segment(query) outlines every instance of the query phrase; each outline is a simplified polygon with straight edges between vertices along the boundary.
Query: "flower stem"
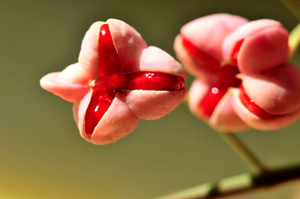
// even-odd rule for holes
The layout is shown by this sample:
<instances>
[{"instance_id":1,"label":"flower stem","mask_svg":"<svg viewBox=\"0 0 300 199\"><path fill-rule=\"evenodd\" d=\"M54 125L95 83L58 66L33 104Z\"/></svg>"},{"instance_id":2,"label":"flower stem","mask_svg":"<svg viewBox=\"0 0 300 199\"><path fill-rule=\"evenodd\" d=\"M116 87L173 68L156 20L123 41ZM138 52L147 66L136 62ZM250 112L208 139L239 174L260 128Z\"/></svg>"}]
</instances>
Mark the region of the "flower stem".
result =
<instances>
[{"instance_id":1,"label":"flower stem","mask_svg":"<svg viewBox=\"0 0 300 199\"><path fill-rule=\"evenodd\" d=\"M238 138L234 133L226 132L218 132L219 134L224 140L246 163L249 166L253 173L258 174L263 173L267 171L266 167L262 164L259 160L250 150L242 141L238 139ZM188 107L188 95L186 95L184 100L183 103L184 104Z\"/></svg>"},{"instance_id":2,"label":"flower stem","mask_svg":"<svg viewBox=\"0 0 300 199\"><path fill-rule=\"evenodd\" d=\"M259 174L267 172L267 169L242 141L233 133L227 133L219 132L219 134L234 151L245 161L252 171L253 173L258 174Z\"/></svg>"}]
</instances>

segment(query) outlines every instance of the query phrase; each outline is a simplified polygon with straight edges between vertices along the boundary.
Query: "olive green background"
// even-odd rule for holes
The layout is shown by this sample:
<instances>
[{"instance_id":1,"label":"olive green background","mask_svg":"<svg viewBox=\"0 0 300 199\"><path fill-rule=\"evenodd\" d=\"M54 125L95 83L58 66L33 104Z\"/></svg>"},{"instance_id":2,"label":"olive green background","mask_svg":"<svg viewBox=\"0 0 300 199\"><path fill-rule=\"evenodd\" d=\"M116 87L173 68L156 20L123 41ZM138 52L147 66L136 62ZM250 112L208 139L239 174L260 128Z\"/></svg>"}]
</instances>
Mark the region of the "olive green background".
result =
<instances>
[{"instance_id":1,"label":"olive green background","mask_svg":"<svg viewBox=\"0 0 300 199\"><path fill-rule=\"evenodd\" d=\"M86 142L80 137L72 115L72 104L65 101L41 89L38 80L47 73L62 70L68 65L77 61L81 41L86 31L93 22L110 18L118 18L133 26L141 33L148 44L158 46L174 56L173 41L181 26L193 19L209 14L223 12L240 15L252 20L263 18L271 18L280 21L290 31L298 22L280 2L275 0L195 0L173 1L154 0L150 1L126 0L83 0L55 0L49 1L27 0L0 0L0 63L1 71L0 86L1 96L0 129L1 133L0 144L0 198L9 199L149 199L203 183L217 180L250 171L247 167L213 130L193 116L185 105L180 105L177 109L160 120L150 121L141 120L135 130L128 136L113 144L102 146L96 146ZM279 131L263 132L253 130L238 135L265 163L273 168L300 163L299 149L300 121ZM286 199L295 194L295 186L273 191L266 191L257 195L250 195L247 199L257 198ZM299 51L292 61L300 66L300 56ZM189 76L187 83L188 87L194 78Z\"/></svg>"}]
</instances>

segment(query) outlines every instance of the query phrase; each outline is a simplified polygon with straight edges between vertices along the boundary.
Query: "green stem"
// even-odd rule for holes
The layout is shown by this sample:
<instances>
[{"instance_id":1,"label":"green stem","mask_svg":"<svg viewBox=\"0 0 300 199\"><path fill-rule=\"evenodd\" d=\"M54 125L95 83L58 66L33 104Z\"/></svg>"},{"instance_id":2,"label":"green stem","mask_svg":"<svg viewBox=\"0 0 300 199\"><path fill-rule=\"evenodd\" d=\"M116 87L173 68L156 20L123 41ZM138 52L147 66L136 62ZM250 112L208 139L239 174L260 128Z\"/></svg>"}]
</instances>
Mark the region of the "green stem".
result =
<instances>
[{"instance_id":1,"label":"green stem","mask_svg":"<svg viewBox=\"0 0 300 199\"><path fill-rule=\"evenodd\" d=\"M265 173L257 175L245 174L223 179L215 183L207 183L165 196L157 198L155 199L217 199L230 198L234 196L238 196L263 190L272 188L276 188L280 185L282 185L293 182L298 182L300 179L300 165L293 167L289 167L275 170L271 170Z\"/></svg>"},{"instance_id":2,"label":"green stem","mask_svg":"<svg viewBox=\"0 0 300 199\"><path fill-rule=\"evenodd\" d=\"M258 174L264 173L267 172L267 169L242 141L238 139L238 138L235 134L231 133L227 133L219 132L219 134L234 151L245 161L252 171L253 173Z\"/></svg>"},{"instance_id":3,"label":"green stem","mask_svg":"<svg viewBox=\"0 0 300 199\"><path fill-rule=\"evenodd\" d=\"M250 150L242 141L238 139L238 138L234 133L226 132L218 132L219 134L234 151L243 159L250 168L251 169L253 173L258 174L263 173L267 171L266 167L262 164L259 160ZM183 102L188 108L188 95L186 95L184 100Z\"/></svg>"}]
</instances>

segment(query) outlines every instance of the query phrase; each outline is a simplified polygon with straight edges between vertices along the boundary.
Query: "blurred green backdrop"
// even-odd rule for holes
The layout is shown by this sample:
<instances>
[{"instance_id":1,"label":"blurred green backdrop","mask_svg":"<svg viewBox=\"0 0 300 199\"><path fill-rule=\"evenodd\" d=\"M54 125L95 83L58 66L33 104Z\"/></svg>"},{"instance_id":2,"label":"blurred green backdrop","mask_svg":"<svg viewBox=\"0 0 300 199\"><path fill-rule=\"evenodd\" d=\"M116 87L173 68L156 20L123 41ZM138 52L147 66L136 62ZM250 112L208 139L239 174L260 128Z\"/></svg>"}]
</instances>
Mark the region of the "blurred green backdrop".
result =
<instances>
[{"instance_id":1,"label":"blurred green backdrop","mask_svg":"<svg viewBox=\"0 0 300 199\"><path fill-rule=\"evenodd\" d=\"M134 27L141 33L148 44L157 46L175 56L173 49L173 40L179 32L180 27L191 20L208 14L224 12L241 15L251 20L262 18L270 18L281 21L287 29L291 30L298 22L280 2L275 0L196 0L174 1L153 0L149 1L127 0L87 0L83 1L65 0L40 1L35 0L0 0L0 36L1 97L0 128L1 132L0 145L0 198L15 199L149 199L203 183L217 180L250 171L246 166L212 129L191 115L186 107L182 105L161 120L153 121L141 121L135 131L117 143L104 146L95 146L82 140L72 116L71 104L41 89L39 85L39 79L48 72L58 71L77 61L81 41L86 31L93 22L110 18L117 18L123 20ZM300 121L286 128L273 132L263 132L252 130L239 135L268 166L276 167L299 163ZM249 196L244 198L261 198L284 199L293 195L295 186ZM292 61L300 66L300 56L299 52ZM193 79L190 75L187 83L188 87Z\"/></svg>"}]
</instances>

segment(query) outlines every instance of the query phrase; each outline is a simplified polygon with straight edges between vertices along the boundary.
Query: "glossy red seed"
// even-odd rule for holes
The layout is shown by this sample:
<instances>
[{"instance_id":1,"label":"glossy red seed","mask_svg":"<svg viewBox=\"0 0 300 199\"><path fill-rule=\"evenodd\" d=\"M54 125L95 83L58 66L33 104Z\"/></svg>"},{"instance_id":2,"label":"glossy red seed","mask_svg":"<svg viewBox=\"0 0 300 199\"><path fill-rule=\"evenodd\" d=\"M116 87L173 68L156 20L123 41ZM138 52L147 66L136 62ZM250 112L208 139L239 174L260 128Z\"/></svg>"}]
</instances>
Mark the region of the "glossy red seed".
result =
<instances>
[{"instance_id":1,"label":"glossy red seed","mask_svg":"<svg viewBox=\"0 0 300 199\"><path fill-rule=\"evenodd\" d=\"M115 96L114 88L123 82L120 81L118 73L122 72L122 66L119 59L118 55L114 46L111 34L109 28L109 24L105 24L101 26L99 36L99 73L100 77L96 80L96 84L93 90L90 102L86 111L85 122L85 132L87 136L91 137L95 127L103 116L110 106Z\"/></svg>"},{"instance_id":2,"label":"glossy red seed","mask_svg":"<svg viewBox=\"0 0 300 199\"><path fill-rule=\"evenodd\" d=\"M182 42L183 46L196 62L198 62L201 66L206 67L206 69L212 72L219 72L222 68L220 61L214 58L213 57L197 48L193 43L188 40L184 38L183 37Z\"/></svg>"},{"instance_id":3,"label":"glossy red seed","mask_svg":"<svg viewBox=\"0 0 300 199\"><path fill-rule=\"evenodd\" d=\"M240 94L239 96L242 103L250 112L256 115L262 119L269 120L267 119L271 119L277 116L269 113L268 113L261 108L257 105L255 103L246 93L242 85L240 87Z\"/></svg>"},{"instance_id":4,"label":"glossy red seed","mask_svg":"<svg viewBox=\"0 0 300 199\"><path fill-rule=\"evenodd\" d=\"M229 87L237 87L241 84L241 80L234 77L227 77L219 80L215 83L207 93L200 103L199 105L200 111L202 118L209 118L212 114L215 108L219 102L223 97L226 93Z\"/></svg>"},{"instance_id":5,"label":"glossy red seed","mask_svg":"<svg viewBox=\"0 0 300 199\"><path fill-rule=\"evenodd\" d=\"M99 73L100 77L102 77L119 73L121 73L122 69L122 66L120 62L119 57L116 51L109 28L109 24L105 24L101 26L99 38L99 53L100 57L99 64Z\"/></svg>"},{"instance_id":6,"label":"glossy red seed","mask_svg":"<svg viewBox=\"0 0 300 199\"><path fill-rule=\"evenodd\" d=\"M238 41L235 45L232 51L231 56L231 60L235 63L233 64L237 65L237 59L238 53L244 41L244 39L242 39Z\"/></svg>"},{"instance_id":7,"label":"glossy red seed","mask_svg":"<svg viewBox=\"0 0 300 199\"><path fill-rule=\"evenodd\" d=\"M124 84L124 83L126 76L123 74L117 74L115 75L108 76L104 78L103 79L104 85L106 89L110 92L115 90L116 89L121 89L121 88Z\"/></svg>"},{"instance_id":8,"label":"glossy red seed","mask_svg":"<svg viewBox=\"0 0 300 199\"><path fill-rule=\"evenodd\" d=\"M136 73L128 74L126 76L126 80L124 84L125 89L134 90L162 90L175 91L179 91L183 89L184 87L184 79L180 77L168 74L156 72L138 72L140 73Z\"/></svg>"},{"instance_id":9,"label":"glossy red seed","mask_svg":"<svg viewBox=\"0 0 300 199\"><path fill-rule=\"evenodd\" d=\"M99 89L95 87L93 91L91 99L88 107L86 112L85 121L85 132L87 136L91 137L92 133L93 133L94 129L98 123L110 106L114 98L114 96L110 96L108 95L106 90Z\"/></svg>"}]
</instances>

